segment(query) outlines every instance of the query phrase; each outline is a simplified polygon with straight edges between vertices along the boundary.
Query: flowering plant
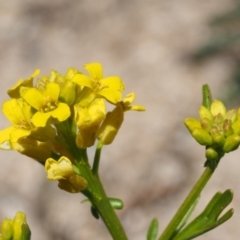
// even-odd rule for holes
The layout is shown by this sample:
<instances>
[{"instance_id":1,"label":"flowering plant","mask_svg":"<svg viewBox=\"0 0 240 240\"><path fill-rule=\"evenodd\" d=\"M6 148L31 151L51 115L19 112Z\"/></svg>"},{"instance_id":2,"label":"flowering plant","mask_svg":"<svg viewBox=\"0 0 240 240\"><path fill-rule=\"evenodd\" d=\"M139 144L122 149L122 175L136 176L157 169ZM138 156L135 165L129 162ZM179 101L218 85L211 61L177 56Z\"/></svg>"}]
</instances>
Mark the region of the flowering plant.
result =
<instances>
[{"instance_id":1,"label":"flowering plant","mask_svg":"<svg viewBox=\"0 0 240 240\"><path fill-rule=\"evenodd\" d=\"M95 218L101 217L113 239L120 240L128 239L126 234L114 210L123 208L122 200L108 197L101 182L98 171L99 167L102 147L113 142L123 122L125 113L130 110L139 111L145 111L144 107L140 105L132 105L136 94L131 93L122 98L122 93L124 89L124 84L119 76L103 77L103 69L100 63L92 63L84 65L88 73L87 75L73 68L69 68L64 76L53 70L49 76L38 77L41 71L37 70L27 79L19 81L15 86L8 90L9 100L4 101L2 110L12 125L0 131L0 149L14 150L36 160L45 167L48 181L58 181L59 188L70 193L82 193L91 204L91 212ZM223 103L217 100L212 101L209 86L203 85L203 103L199 110L200 120L188 117L184 122L194 139L206 148L206 154L205 171L193 188L163 233L158 238L158 219L153 219L147 233L147 240L177 240L192 239L218 226L229 219L233 213L232 208L220 217L221 212L229 205L233 197L232 191L228 190L223 193L217 192L201 214L187 225L187 220L194 208L202 190L205 186L218 165L221 159L225 154L238 148L240 141L240 111L233 110L227 111ZM32 235L26 221L25 214L18 212L14 220L6 219L2 222L0 240L29 240ZM87 148L95 145L96 149L93 164L88 161ZM105 110L107 101L113 108L109 111Z\"/></svg>"}]
</instances>

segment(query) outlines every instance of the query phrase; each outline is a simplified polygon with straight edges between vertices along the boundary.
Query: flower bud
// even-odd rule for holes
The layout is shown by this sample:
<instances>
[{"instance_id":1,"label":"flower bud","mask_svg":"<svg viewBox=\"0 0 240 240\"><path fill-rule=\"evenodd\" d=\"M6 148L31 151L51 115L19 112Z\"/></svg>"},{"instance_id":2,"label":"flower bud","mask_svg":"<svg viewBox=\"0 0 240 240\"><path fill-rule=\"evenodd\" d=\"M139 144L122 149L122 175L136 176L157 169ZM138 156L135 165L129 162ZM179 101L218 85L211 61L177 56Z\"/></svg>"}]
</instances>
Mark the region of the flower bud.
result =
<instances>
[{"instance_id":1,"label":"flower bud","mask_svg":"<svg viewBox=\"0 0 240 240\"><path fill-rule=\"evenodd\" d=\"M212 114L214 117L220 113L223 116L227 115L226 114L226 109L224 105L221 101L217 100L214 100L211 105L210 110Z\"/></svg>"},{"instance_id":2,"label":"flower bud","mask_svg":"<svg viewBox=\"0 0 240 240\"><path fill-rule=\"evenodd\" d=\"M223 123L224 119L223 115L220 113L215 116L214 117L213 121L215 122L213 123L219 124Z\"/></svg>"},{"instance_id":3,"label":"flower bud","mask_svg":"<svg viewBox=\"0 0 240 240\"><path fill-rule=\"evenodd\" d=\"M223 146L223 145L225 142L225 138L219 131L215 126L211 131L211 133L212 139L214 144L218 146Z\"/></svg>"},{"instance_id":4,"label":"flower bud","mask_svg":"<svg viewBox=\"0 0 240 240\"><path fill-rule=\"evenodd\" d=\"M234 123L236 121L237 117L237 113L235 109L231 109L233 110L229 110L226 114L225 119L227 119L231 120L231 123Z\"/></svg>"},{"instance_id":5,"label":"flower bud","mask_svg":"<svg viewBox=\"0 0 240 240\"><path fill-rule=\"evenodd\" d=\"M204 118L199 122L201 122L201 126L205 131L210 132L210 131L212 128L212 123L208 118Z\"/></svg>"},{"instance_id":6,"label":"flower bud","mask_svg":"<svg viewBox=\"0 0 240 240\"><path fill-rule=\"evenodd\" d=\"M239 134L240 136L240 120L236 120L232 125L233 130L235 134Z\"/></svg>"},{"instance_id":7,"label":"flower bud","mask_svg":"<svg viewBox=\"0 0 240 240\"><path fill-rule=\"evenodd\" d=\"M187 127L191 134L192 134L193 130L196 128L201 128L201 123L197 120L193 118L186 118L184 122L185 126Z\"/></svg>"},{"instance_id":8,"label":"flower bud","mask_svg":"<svg viewBox=\"0 0 240 240\"><path fill-rule=\"evenodd\" d=\"M65 82L61 88L60 95L59 94L59 99L65 103L69 104L67 105L72 105L74 103L76 96L76 84L69 80L65 81Z\"/></svg>"},{"instance_id":9,"label":"flower bud","mask_svg":"<svg viewBox=\"0 0 240 240\"><path fill-rule=\"evenodd\" d=\"M223 128L224 136L227 137L233 134L234 133L233 129L231 125L231 120L229 119L225 119L223 124Z\"/></svg>"},{"instance_id":10,"label":"flower bud","mask_svg":"<svg viewBox=\"0 0 240 240\"><path fill-rule=\"evenodd\" d=\"M13 231L12 220L7 218L6 219L5 218L1 224L1 231L2 239L5 240L11 240L13 236Z\"/></svg>"},{"instance_id":11,"label":"flower bud","mask_svg":"<svg viewBox=\"0 0 240 240\"><path fill-rule=\"evenodd\" d=\"M197 128L193 131L192 135L199 144L204 145L211 145L212 143L212 138L208 132L200 128Z\"/></svg>"},{"instance_id":12,"label":"flower bud","mask_svg":"<svg viewBox=\"0 0 240 240\"><path fill-rule=\"evenodd\" d=\"M207 148L206 153L205 151L205 155L207 159L207 160L214 161L220 160L219 159L219 157L217 152L212 148Z\"/></svg>"},{"instance_id":13,"label":"flower bud","mask_svg":"<svg viewBox=\"0 0 240 240\"><path fill-rule=\"evenodd\" d=\"M202 106L201 106L199 110L199 115L201 120L202 119L206 118L210 120L211 122L213 119L213 117L211 113L206 107Z\"/></svg>"},{"instance_id":14,"label":"flower bud","mask_svg":"<svg viewBox=\"0 0 240 240\"><path fill-rule=\"evenodd\" d=\"M13 228L14 232L13 239L21 239L22 231L22 224L25 223L26 223L26 216L25 214L21 212L17 212L17 213L14 218L13 221Z\"/></svg>"},{"instance_id":15,"label":"flower bud","mask_svg":"<svg viewBox=\"0 0 240 240\"><path fill-rule=\"evenodd\" d=\"M227 138L225 142L223 147L223 151L226 153L236 150L239 146L240 142L240 136L236 134L233 134L228 137Z\"/></svg>"}]
</instances>

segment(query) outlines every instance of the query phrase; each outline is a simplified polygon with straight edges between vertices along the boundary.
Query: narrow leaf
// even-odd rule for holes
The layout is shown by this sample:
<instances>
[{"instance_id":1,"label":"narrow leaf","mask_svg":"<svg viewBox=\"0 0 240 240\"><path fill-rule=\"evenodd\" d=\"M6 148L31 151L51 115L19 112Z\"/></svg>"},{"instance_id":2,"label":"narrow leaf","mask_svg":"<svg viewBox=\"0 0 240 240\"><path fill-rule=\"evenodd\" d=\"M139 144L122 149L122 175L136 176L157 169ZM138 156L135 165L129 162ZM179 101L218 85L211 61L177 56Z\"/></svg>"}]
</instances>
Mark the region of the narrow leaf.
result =
<instances>
[{"instance_id":1,"label":"narrow leaf","mask_svg":"<svg viewBox=\"0 0 240 240\"><path fill-rule=\"evenodd\" d=\"M151 222L148 229L147 236L147 240L155 240L157 239L158 231L158 221L155 217Z\"/></svg>"}]
</instances>

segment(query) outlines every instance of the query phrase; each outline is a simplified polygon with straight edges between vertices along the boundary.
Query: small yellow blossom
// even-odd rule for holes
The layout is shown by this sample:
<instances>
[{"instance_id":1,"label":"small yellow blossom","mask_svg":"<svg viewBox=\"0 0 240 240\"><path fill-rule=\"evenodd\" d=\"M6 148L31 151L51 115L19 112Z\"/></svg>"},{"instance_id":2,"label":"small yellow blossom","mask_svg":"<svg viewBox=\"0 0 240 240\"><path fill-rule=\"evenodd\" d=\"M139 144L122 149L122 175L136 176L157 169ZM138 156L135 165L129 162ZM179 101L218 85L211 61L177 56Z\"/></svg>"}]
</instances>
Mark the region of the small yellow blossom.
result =
<instances>
[{"instance_id":1,"label":"small yellow blossom","mask_svg":"<svg viewBox=\"0 0 240 240\"><path fill-rule=\"evenodd\" d=\"M57 161L51 158L47 159L46 163L45 164L45 172L46 170L48 180L54 181L57 180L59 181L59 188L60 188L71 193L77 193L83 190L87 187L87 181L82 177L78 175L76 175L73 169L71 161L67 158L63 156Z\"/></svg>"},{"instance_id":2,"label":"small yellow blossom","mask_svg":"<svg viewBox=\"0 0 240 240\"><path fill-rule=\"evenodd\" d=\"M12 124L13 125L9 127L0 131L0 144L4 144L5 142L9 142L9 141L13 143L17 142L20 138L26 137L31 135L31 136L37 140L41 140L43 141L54 138L55 136L55 131L52 127L48 126L44 128L37 128L31 123L31 119L32 115L31 108L28 104L21 99L11 99L9 100L4 102L3 107L2 109L4 114L7 118Z\"/></svg>"},{"instance_id":3,"label":"small yellow blossom","mask_svg":"<svg viewBox=\"0 0 240 240\"><path fill-rule=\"evenodd\" d=\"M29 88L25 89L22 98L30 105L35 109L37 110L32 119L33 124L38 127L45 127L49 119L52 120L52 118L59 121L60 122L64 121L69 117L71 113L68 105L64 103L59 102L58 99L60 91L60 86L56 83L51 82L47 83L43 91L41 91L35 88Z\"/></svg>"},{"instance_id":4,"label":"small yellow blossom","mask_svg":"<svg viewBox=\"0 0 240 240\"><path fill-rule=\"evenodd\" d=\"M99 97L103 97L111 103L115 104L121 100L122 96L121 92L124 90L124 85L122 81L119 77L115 76L107 77L108 78L103 78L103 69L101 64L99 63L90 63L92 64L87 64L85 65L85 69L89 72L90 76L90 77L87 76L83 74L77 74L73 77L72 81L82 86L88 87L90 89L96 94L96 97L101 96Z\"/></svg>"}]
</instances>

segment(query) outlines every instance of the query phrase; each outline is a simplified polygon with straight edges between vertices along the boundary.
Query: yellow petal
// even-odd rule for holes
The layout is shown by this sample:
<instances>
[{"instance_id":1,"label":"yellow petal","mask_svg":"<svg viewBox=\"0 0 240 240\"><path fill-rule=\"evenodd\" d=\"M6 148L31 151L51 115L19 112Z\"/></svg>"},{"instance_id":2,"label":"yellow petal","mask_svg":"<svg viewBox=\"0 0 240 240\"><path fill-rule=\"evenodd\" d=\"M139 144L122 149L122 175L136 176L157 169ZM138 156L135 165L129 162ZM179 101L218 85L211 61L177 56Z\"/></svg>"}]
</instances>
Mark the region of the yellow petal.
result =
<instances>
[{"instance_id":1,"label":"yellow petal","mask_svg":"<svg viewBox=\"0 0 240 240\"><path fill-rule=\"evenodd\" d=\"M49 96L52 99L50 100L57 101L59 96L60 91L60 87L57 83L51 82L49 82L46 86L43 92L43 95L47 97Z\"/></svg>"},{"instance_id":2,"label":"yellow petal","mask_svg":"<svg viewBox=\"0 0 240 240\"><path fill-rule=\"evenodd\" d=\"M17 99L11 99L9 100L4 102L2 109L2 110L4 114L13 125L18 125L24 118L22 111L22 110Z\"/></svg>"},{"instance_id":3,"label":"yellow petal","mask_svg":"<svg viewBox=\"0 0 240 240\"><path fill-rule=\"evenodd\" d=\"M64 103L59 103L58 107L54 110L51 112L51 116L57 119L61 122L66 120L71 114L70 109L68 105Z\"/></svg>"},{"instance_id":4,"label":"yellow petal","mask_svg":"<svg viewBox=\"0 0 240 240\"><path fill-rule=\"evenodd\" d=\"M74 82L81 86L83 86L88 87L92 89L93 87L93 83L91 79L91 78L88 77L82 74L77 74L72 78L72 82Z\"/></svg>"},{"instance_id":5,"label":"yellow petal","mask_svg":"<svg viewBox=\"0 0 240 240\"><path fill-rule=\"evenodd\" d=\"M39 76L40 70L38 69L36 69L32 75L31 76L31 77L25 80L20 79L15 86L10 89L7 91L8 95L12 98L19 98L20 96L20 87L23 86L27 87L31 87L33 86L33 82L34 76L35 78L38 74Z\"/></svg>"},{"instance_id":6,"label":"yellow petal","mask_svg":"<svg viewBox=\"0 0 240 240\"><path fill-rule=\"evenodd\" d=\"M16 142L21 138L28 136L31 134L31 130L29 130L18 128L17 130L17 128L13 131L12 132L10 136L10 142L16 143L14 142Z\"/></svg>"},{"instance_id":7,"label":"yellow petal","mask_svg":"<svg viewBox=\"0 0 240 240\"><path fill-rule=\"evenodd\" d=\"M38 89L34 88L28 88L28 90L27 88L25 92L24 90L24 93L22 97L25 101L37 110L41 109L43 105L45 102L45 97Z\"/></svg>"},{"instance_id":8,"label":"yellow petal","mask_svg":"<svg viewBox=\"0 0 240 240\"><path fill-rule=\"evenodd\" d=\"M103 69L101 64L99 63L92 63L84 65L84 67L89 73L91 78L99 80L102 79L103 75Z\"/></svg>"},{"instance_id":9,"label":"yellow petal","mask_svg":"<svg viewBox=\"0 0 240 240\"><path fill-rule=\"evenodd\" d=\"M10 135L16 128L14 126L10 126L10 127L4 129L0 131L0 144L1 144L9 140L10 140Z\"/></svg>"},{"instance_id":10,"label":"yellow petal","mask_svg":"<svg viewBox=\"0 0 240 240\"><path fill-rule=\"evenodd\" d=\"M120 91L123 91L124 89L124 85L120 77L116 76L110 76L112 77L108 77L100 80L101 84L101 85L105 85L112 89Z\"/></svg>"},{"instance_id":11,"label":"yellow petal","mask_svg":"<svg viewBox=\"0 0 240 240\"><path fill-rule=\"evenodd\" d=\"M111 103L115 104L121 100L122 96L122 95L119 91L113 90L109 88L105 88L101 90L98 93L98 95L102 96Z\"/></svg>"},{"instance_id":12,"label":"yellow petal","mask_svg":"<svg viewBox=\"0 0 240 240\"><path fill-rule=\"evenodd\" d=\"M37 127L45 127L48 120L51 116L52 112L46 112L48 113L40 112L36 112L33 117L32 119L32 123Z\"/></svg>"}]
</instances>

